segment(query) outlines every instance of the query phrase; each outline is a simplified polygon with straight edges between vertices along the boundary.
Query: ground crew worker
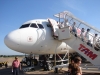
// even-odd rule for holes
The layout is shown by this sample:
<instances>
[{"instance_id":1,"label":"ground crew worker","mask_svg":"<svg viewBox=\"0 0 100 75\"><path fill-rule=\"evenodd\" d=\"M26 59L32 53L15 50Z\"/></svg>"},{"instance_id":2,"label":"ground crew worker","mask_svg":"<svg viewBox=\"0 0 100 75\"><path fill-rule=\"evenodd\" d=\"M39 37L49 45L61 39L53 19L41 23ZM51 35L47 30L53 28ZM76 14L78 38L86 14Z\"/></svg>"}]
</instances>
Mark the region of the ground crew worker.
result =
<instances>
[{"instance_id":1,"label":"ground crew worker","mask_svg":"<svg viewBox=\"0 0 100 75\"><path fill-rule=\"evenodd\" d=\"M18 57L15 57L15 59L12 63L12 69L13 75L19 75L19 68L21 70L20 60L19 62Z\"/></svg>"}]
</instances>

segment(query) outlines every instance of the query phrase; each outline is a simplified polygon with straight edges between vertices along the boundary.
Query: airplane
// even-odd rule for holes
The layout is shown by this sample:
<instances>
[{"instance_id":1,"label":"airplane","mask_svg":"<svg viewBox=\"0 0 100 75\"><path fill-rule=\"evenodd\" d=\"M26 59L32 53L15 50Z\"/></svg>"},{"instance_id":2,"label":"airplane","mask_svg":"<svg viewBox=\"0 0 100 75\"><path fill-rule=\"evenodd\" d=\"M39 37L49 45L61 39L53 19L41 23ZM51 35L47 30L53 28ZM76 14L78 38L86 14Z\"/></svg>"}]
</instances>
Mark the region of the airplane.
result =
<instances>
[{"instance_id":1,"label":"airplane","mask_svg":"<svg viewBox=\"0 0 100 75\"><path fill-rule=\"evenodd\" d=\"M31 20L26 22L18 29L11 32L7 35L6 36L4 40L4 41L7 46L8 47L13 50L24 53L29 54L31 53L36 54L53 54L55 53L55 49L57 53L60 54L65 53L67 49L68 50L70 51L68 52L74 52L70 46L66 45L67 44L61 41L56 40L52 37L52 33L51 29L52 30L49 21L48 23L48 19L34 19L36 20Z\"/></svg>"},{"instance_id":2,"label":"airplane","mask_svg":"<svg viewBox=\"0 0 100 75\"><path fill-rule=\"evenodd\" d=\"M13 50L24 53L29 54L66 54L67 51L69 51L69 53L73 53L76 52L83 56L85 58L89 61L96 66L100 68L100 54L99 50L100 50L100 45L100 41L99 41L95 43L96 47L93 46L93 32L94 30L99 35L100 31L88 24L81 20L77 18L71 13L68 11L64 11L59 13L53 16L59 18L59 22L58 22L55 20L50 18L46 19L36 19L25 22L20 28L11 32L5 36L4 41L7 47ZM92 43L87 44L87 42L86 41L82 41L80 35L82 26L83 27L85 27L91 29L92 32L90 33L89 34L89 38ZM77 23L77 34L72 32L71 30L72 28L70 25L71 23L72 25L73 21ZM68 25L66 18L68 19L69 25ZM63 23L61 22L63 19ZM92 46L88 45L91 44ZM99 48L99 49L97 49L95 48ZM64 28L63 26L64 23Z\"/></svg>"}]
</instances>

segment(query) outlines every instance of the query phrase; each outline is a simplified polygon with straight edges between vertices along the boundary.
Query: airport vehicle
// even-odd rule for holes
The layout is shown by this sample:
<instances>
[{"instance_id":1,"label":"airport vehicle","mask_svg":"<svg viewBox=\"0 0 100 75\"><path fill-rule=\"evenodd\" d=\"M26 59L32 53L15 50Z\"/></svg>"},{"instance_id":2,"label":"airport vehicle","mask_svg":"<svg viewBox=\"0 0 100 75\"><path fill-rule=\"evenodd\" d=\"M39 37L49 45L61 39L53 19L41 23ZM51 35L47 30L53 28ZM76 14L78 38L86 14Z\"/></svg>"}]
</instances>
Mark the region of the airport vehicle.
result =
<instances>
[{"instance_id":1,"label":"airport vehicle","mask_svg":"<svg viewBox=\"0 0 100 75\"><path fill-rule=\"evenodd\" d=\"M26 22L18 29L13 31L7 35L6 36L4 40L5 44L11 49L20 52L30 54L30 53L35 54L68 54L68 50L70 54L71 53L77 52L89 61L94 65L98 67L100 67L100 41L99 39L100 31L93 27L81 20L75 17L71 12L67 11L64 11L59 13L53 16L59 18L59 22L57 24L57 21L53 19L50 18L46 19L39 19L31 20ZM88 39L92 42L88 42L85 38L83 42L81 35L80 37L81 32L81 28L90 29L89 35L88 33L89 38ZM72 29L74 27L70 26L73 25L74 21L76 24L76 29L77 33L73 32ZM97 33L98 35L99 36L95 39L99 40L94 43L94 40L93 42L94 34ZM62 57L61 60L63 59ZM95 47L94 45L95 43Z\"/></svg>"},{"instance_id":2,"label":"airport vehicle","mask_svg":"<svg viewBox=\"0 0 100 75\"><path fill-rule=\"evenodd\" d=\"M5 66L7 69L8 65L8 62L0 62L0 67Z\"/></svg>"}]
</instances>

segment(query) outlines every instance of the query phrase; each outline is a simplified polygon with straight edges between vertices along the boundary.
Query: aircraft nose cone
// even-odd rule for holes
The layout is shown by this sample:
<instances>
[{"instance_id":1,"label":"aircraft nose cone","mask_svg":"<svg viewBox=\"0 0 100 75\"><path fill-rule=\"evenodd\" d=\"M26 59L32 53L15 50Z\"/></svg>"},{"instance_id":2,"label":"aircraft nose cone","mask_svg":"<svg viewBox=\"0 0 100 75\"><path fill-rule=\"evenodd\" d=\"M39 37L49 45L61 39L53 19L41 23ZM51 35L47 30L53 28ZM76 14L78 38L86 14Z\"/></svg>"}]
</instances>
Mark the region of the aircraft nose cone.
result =
<instances>
[{"instance_id":1,"label":"aircraft nose cone","mask_svg":"<svg viewBox=\"0 0 100 75\"><path fill-rule=\"evenodd\" d=\"M8 48L9 47L10 49L17 50L18 49L20 42L20 33L18 31L14 31L5 36L4 41L4 42Z\"/></svg>"}]
</instances>

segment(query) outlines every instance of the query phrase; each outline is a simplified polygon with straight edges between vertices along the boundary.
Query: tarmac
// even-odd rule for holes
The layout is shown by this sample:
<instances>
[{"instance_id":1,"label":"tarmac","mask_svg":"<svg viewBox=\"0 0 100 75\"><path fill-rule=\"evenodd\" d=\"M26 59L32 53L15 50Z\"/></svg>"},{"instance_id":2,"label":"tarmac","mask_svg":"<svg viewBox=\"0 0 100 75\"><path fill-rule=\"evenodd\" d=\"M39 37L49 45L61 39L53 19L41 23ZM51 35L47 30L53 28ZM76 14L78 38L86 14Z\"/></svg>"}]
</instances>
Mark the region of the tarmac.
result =
<instances>
[{"instance_id":1,"label":"tarmac","mask_svg":"<svg viewBox=\"0 0 100 75\"><path fill-rule=\"evenodd\" d=\"M66 75L67 68L63 68L62 70L57 73L56 74L53 70L49 71L42 71L44 70L38 67L35 67L35 71L25 72L24 73L21 69L20 74L21 75ZM95 68L91 68L93 69L90 68L88 69L82 69L83 73L83 75L100 75L100 71ZM5 68L6 67L2 67L1 69L0 67L0 75L13 75L11 71L11 67Z\"/></svg>"},{"instance_id":2,"label":"tarmac","mask_svg":"<svg viewBox=\"0 0 100 75\"><path fill-rule=\"evenodd\" d=\"M58 73L53 72L55 71L54 70L48 71L43 71L43 69L41 67L37 66L35 66L35 71L25 72L24 73L21 69L20 74L21 75L66 75L67 68L63 68L61 71L60 69ZM11 68L11 64L14 58L4 58L6 59L2 59L8 61L9 63L8 64L8 68L3 67L5 66L1 67L0 68L0 75L13 75L12 72ZM98 69L94 67L86 69L85 66L83 69L82 67L83 74L81 75L100 75L100 70L98 70ZM20 60L23 58L19 58ZM24 67L26 66L22 67L22 70ZM89 64L88 62L87 64ZM82 65L84 65L83 63ZM1 58L0 57L0 59L1 59Z\"/></svg>"}]
</instances>

